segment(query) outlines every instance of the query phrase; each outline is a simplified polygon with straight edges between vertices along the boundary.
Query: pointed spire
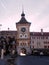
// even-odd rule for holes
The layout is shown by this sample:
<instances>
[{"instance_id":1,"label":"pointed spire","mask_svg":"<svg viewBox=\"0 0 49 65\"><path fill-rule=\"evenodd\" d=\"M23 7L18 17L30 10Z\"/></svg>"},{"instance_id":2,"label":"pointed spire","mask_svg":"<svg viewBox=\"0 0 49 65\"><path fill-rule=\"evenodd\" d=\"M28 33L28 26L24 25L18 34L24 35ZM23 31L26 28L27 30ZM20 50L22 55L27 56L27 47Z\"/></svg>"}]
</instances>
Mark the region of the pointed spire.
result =
<instances>
[{"instance_id":1,"label":"pointed spire","mask_svg":"<svg viewBox=\"0 0 49 65\"><path fill-rule=\"evenodd\" d=\"M25 16L24 12L24 8L22 4L22 12L21 16L24 17Z\"/></svg>"}]
</instances>

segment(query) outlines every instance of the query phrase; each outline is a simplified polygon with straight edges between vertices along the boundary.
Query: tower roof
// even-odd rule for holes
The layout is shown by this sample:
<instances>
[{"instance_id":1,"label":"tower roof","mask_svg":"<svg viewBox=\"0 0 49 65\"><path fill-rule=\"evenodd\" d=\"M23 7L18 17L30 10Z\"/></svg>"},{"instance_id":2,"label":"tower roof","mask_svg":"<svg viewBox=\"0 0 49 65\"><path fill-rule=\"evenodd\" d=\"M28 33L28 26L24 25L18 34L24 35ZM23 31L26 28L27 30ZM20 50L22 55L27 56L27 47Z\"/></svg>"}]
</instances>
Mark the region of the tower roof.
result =
<instances>
[{"instance_id":1,"label":"tower roof","mask_svg":"<svg viewBox=\"0 0 49 65\"><path fill-rule=\"evenodd\" d=\"M27 24L25 23L32 24L26 20L25 17L24 11L22 11L21 18L19 22L15 24Z\"/></svg>"}]
</instances>

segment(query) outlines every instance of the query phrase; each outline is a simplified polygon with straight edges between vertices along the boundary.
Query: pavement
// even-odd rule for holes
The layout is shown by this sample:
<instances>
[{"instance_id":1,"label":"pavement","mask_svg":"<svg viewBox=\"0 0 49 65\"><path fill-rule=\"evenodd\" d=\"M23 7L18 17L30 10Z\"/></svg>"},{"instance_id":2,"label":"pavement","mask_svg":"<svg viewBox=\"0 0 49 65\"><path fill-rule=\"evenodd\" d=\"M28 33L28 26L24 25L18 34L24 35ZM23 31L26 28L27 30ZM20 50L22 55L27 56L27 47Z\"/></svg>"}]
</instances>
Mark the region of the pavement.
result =
<instances>
[{"instance_id":1,"label":"pavement","mask_svg":"<svg viewBox=\"0 0 49 65\"><path fill-rule=\"evenodd\" d=\"M13 64L14 65L15 64L16 65L15 60L15 58L11 58L11 56L7 55L6 57L5 55L3 59L0 58L0 65L9 65Z\"/></svg>"},{"instance_id":2,"label":"pavement","mask_svg":"<svg viewBox=\"0 0 49 65\"><path fill-rule=\"evenodd\" d=\"M7 55L9 56L6 56L2 59L0 59L0 65L49 65L49 56L19 56L15 58L11 58L11 56Z\"/></svg>"}]
</instances>

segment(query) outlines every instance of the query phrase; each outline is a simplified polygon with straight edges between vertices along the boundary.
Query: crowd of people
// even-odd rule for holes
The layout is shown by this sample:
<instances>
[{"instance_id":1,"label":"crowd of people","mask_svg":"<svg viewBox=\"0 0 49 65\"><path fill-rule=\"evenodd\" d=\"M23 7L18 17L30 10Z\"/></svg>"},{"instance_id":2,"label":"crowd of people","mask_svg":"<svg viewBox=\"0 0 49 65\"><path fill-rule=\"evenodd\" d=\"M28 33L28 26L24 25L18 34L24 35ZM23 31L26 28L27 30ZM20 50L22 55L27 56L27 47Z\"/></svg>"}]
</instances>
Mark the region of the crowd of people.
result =
<instances>
[{"instance_id":1,"label":"crowd of people","mask_svg":"<svg viewBox=\"0 0 49 65\"><path fill-rule=\"evenodd\" d=\"M1 55L1 50L4 49L4 55L7 55L12 53L16 53L16 41L14 37L2 37L4 36L0 37L0 57Z\"/></svg>"}]
</instances>

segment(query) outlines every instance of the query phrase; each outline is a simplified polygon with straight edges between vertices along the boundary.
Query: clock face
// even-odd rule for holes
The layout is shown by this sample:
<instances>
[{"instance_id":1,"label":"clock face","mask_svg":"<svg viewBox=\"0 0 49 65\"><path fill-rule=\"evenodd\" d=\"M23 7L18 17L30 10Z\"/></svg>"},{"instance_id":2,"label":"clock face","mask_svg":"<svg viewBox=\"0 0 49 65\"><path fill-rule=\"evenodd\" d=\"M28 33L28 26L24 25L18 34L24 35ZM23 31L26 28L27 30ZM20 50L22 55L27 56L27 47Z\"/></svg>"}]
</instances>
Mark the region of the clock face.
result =
<instances>
[{"instance_id":1,"label":"clock face","mask_svg":"<svg viewBox=\"0 0 49 65\"><path fill-rule=\"evenodd\" d=\"M24 32L26 31L26 28L22 27L24 28L21 28L21 31Z\"/></svg>"}]
</instances>

